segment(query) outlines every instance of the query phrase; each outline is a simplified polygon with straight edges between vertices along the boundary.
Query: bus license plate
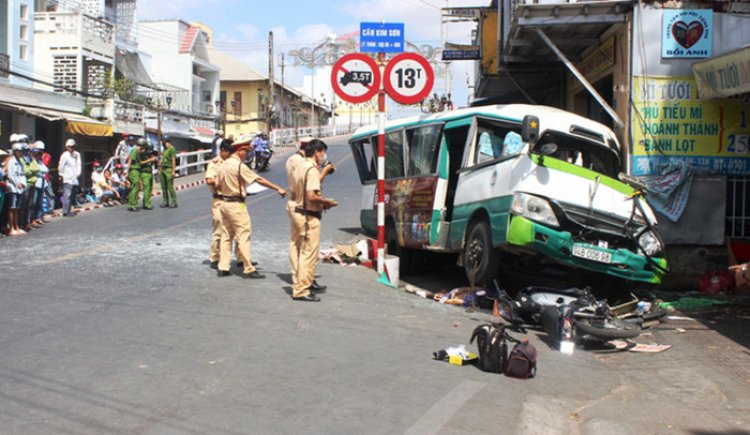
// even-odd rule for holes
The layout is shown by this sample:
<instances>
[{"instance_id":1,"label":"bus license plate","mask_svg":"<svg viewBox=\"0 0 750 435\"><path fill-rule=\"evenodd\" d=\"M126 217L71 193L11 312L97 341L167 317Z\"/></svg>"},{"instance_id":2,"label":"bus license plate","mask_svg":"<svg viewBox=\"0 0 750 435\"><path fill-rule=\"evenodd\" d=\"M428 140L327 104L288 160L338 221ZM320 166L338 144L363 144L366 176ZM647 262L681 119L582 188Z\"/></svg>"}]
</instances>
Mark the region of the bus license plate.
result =
<instances>
[{"instance_id":1,"label":"bus license plate","mask_svg":"<svg viewBox=\"0 0 750 435\"><path fill-rule=\"evenodd\" d=\"M573 246L572 254L574 256L586 259L593 261L604 263L611 263L612 259L611 253L604 252L593 249L580 246Z\"/></svg>"}]
</instances>

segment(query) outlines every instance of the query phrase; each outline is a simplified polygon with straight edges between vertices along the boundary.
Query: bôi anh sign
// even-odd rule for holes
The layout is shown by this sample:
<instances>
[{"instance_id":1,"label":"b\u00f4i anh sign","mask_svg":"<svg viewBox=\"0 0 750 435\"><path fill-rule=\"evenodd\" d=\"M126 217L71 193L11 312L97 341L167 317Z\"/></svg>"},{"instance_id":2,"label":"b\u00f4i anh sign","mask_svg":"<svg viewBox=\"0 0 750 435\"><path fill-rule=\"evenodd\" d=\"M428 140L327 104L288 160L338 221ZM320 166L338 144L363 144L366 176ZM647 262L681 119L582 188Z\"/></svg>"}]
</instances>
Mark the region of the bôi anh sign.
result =
<instances>
[{"instance_id":1,"label":"b\u00f4i anh sign","mask_svg":"<svg viewBox=\"0 0 750 435\"><path fill-rule=\"evenodd\" d=\"M713 30L713 11L709 9L688 10L684 9L664 9L663 14L662 39L662 58L703 58L711 56Z\"/></svg>"},{"instance_id":2,"label":"b\u00f4i anh sign","mask_svg":"<svg viewBox=\"0 0 750 435\"><path fill-rule=\"evenodd\" d=\"M360 52L385 53L400 53L404 52L404 23L390 23L362 22L360 25Z\"/></svg>"},{"instance_id":3,"label":"b\u00f4i anh sign","mask_svg":"<svg viewBox=\"0 0 750 435\"><path fill-rule=\"evenodd\" d=\"M334 91L344 101L354 104L362 103L370 100L377 94L381 83L381 77L379 68L376 62L371 58L366 55L359 53L352 53L344 56L336 62L332 69L331 78L331 83Z\"/></svg>"}]
</instances>

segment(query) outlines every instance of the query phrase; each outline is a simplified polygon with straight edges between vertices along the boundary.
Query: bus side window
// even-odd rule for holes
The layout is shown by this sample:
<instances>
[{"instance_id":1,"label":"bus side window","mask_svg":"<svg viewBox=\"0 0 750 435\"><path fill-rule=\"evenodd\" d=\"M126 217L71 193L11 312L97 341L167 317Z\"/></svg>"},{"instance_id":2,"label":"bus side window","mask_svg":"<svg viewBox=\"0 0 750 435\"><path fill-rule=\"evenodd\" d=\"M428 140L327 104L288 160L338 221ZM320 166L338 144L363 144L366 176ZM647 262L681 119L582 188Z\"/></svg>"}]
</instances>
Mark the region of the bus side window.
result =
<instances>
[{"instance_id":1,"label":"bus side window","mask_svg":"<svg viewBox=\"0 0 750 435\"><path fill-rule=\"evenodd\" d=\"M480 121L477 130L474 164L479 164L517 154L522 150L523 144L520 132L520 127L513 127L492 123L485 121Z\"/></svg>"},{"instance_id":2,"label":"bus side window","mask_svg":"<svg viewBox=\"0 0 750 435\"><path fill-rule=\"evenodd\" d=\"M372 180L377 179L377 169L375 155L375 149L377 142L377 137L371 137L363 140L363 153L366 167L365 165L364 171L369 172L368 180Z\"/></svg>"},{"instance_id":3,"label":"bus side window","mask_svg":"<svg viewBox=\"0 0 750 435\"><path fill-rule=\"evenodd\" d=\"M356 162L359 175L362 182L372 179L372 174L368 167L368 163L366 154L366 150L369 146L369 140L365 139L354 142L350 145L353 153L353 158Z\"/></svg>"},{"instance_id":4,"label":"bus side window","mask_svg":"<svg viewBox=\"0 0 750 435\"><path fill-rule=\"evenodd\" d=\"M408 176L421 176L435 173L437 169L438 146L441 130L441 125L432 125L413 130L406 133L409 140L408 157Z\"/></svg>"},{"instance_id":5,"label":"bus side window","mask_svg":"<svg viewBox=\"0 0 750 435\"><path fill-rule=\"evenodd\" d=\"M404 145L403 130L398 130L386 134L385 139L385 158L386 162L385 166L385 179L400 178L404 177Z\"/></svg>"}]
</instances>

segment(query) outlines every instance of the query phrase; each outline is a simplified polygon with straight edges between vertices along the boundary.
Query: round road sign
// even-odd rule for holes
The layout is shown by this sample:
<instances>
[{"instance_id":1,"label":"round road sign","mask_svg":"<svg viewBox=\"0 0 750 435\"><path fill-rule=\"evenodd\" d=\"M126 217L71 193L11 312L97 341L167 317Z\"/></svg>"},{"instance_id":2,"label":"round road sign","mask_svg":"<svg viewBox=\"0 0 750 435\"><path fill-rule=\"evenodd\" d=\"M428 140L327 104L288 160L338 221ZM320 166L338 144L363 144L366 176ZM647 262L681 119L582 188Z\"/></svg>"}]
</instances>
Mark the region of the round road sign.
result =
<instances>
[{"instance_id":1,"label":"round road sign","mask_svg":"<svg viewBox=\"0 0 750 435\"><path fill-rule=\"evenodd\" d=\"M434 83L434 72L428 61L423 57L414 53L407 52L395 56L388 64L385 69L384 76L384 85L387 92L395 101L404 104L413 104L423 101L430 93Z\"/></svg>"},{"instance_id":2,"label":"round road sign","mask_svg":"<svg viewBox=\"0 0 750 435\"><path fill-rule=\"evenodd\" d=\"M331 77L332 86L336 94L342 99L347 102L356 104L365 102L370 100L378 93L381 82L381 77L379 68L377 64L372 58L360 53L351 53L340 58L333 67Z\"/></svg>"}]
</instances>

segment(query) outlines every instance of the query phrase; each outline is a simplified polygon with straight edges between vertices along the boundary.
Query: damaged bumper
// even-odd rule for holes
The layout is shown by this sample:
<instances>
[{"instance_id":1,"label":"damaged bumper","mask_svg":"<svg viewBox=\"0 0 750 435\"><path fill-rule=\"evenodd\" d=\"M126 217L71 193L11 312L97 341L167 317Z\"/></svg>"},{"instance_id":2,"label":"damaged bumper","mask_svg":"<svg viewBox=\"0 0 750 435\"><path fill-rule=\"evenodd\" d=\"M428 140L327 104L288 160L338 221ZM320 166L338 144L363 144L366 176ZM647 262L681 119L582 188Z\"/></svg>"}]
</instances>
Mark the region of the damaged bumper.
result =
<instances>
[{"instance_id":1,"label":"damaged bumper","mask_svg":"<svg viewBox=\"0 0 750 435\"><path fill-rule=\"evenodd\" d=\"M624 279L659 284L664 273L652 266L645 257L624 249L609 249L595 246L588 243L579 243L573 240L573 236L569 232L555 230L541 225L520 216L512 216L508 232L507 242L513 245L537 252L546 256L556 262L610 275ZM665 269L667 265L666 259L659 258L652 259Z\"/></svg>"}]
</instances>

